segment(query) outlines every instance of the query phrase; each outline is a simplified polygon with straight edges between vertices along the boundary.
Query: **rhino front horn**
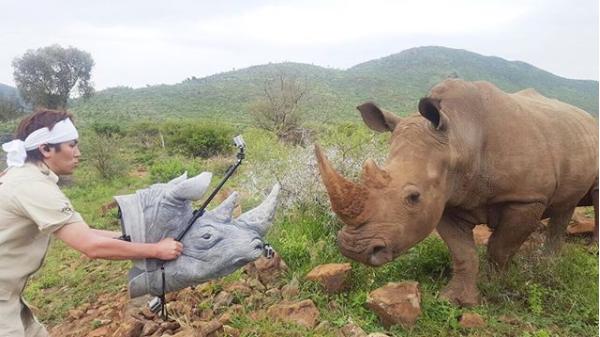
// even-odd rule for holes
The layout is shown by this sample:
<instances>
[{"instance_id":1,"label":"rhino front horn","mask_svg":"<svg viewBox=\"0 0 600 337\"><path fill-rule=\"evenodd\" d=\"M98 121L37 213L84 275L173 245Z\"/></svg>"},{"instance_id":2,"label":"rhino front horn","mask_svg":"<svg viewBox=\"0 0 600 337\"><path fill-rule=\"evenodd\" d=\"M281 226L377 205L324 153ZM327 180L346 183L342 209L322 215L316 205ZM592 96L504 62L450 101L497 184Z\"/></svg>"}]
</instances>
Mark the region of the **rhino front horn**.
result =
<instances>
[{"instance_id":1,"label":"rhino front horn","mask_svg":"<svg viewBox=\"0 0 600 337\"><path fill-rule=\"evenodd\" d=\"M321 147L315 143L315 152L322 180L327 190L333 210L347 225L357 225L363 222L361 214L364 214L365 202L368 195L368 191L365 186L351 182L337 172L323 153Z\"/></svg>"},{"instance_id":2,"label":"rhino front horn","mask_svg":"<svg viewBox=\"0 0 600 337\"><path fill-rule=\"evenodd\" d=\"M260 205L253 209L244 213L237 218L236 222L247 227L254 229L261 237L265 235L270 227L274 217L277 204L277 199L280 189L280 184L275 184L267 197Z\"/></svg>"}]
</instances>

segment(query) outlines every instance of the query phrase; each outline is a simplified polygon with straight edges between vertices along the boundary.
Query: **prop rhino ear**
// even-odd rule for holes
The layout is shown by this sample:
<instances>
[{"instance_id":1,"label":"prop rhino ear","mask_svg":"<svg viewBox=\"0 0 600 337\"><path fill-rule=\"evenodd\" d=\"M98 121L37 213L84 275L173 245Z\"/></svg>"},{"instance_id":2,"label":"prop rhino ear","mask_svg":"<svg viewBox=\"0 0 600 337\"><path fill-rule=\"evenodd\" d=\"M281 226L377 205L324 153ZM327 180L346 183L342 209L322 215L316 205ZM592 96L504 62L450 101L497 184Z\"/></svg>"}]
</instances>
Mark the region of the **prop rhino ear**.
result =
<instances>
[{"instance_id":1,"label":"prop rhino ear","mask_svg":"<svg viewBox=\"0 0 600 337\"><path fill-rule=\"evenodd\" d=\"M259 235L264 236L270 227L274 217L277 204L277 199L280 189L280 184L275 184L266 199L257 207L241 215L236 220L237 223L252 229L259 233Z\"/></svg>"},{"instance_id":2,"label":"prop rhino ear","mask_svg":"<svg viewBox=\"0 0 600 337\"><path fill-rule=\"evenodd\" d=\"M212 177L212 173L208 172L204 172L199 175L195 177L182 181L173 186L168 192L168 196L181 200L198 200L202 197L209 185ZM180 179L180 177L175 179Z\"/></svg>"},{"instance_id":3,"label":"prop rhino ear","mask_svg":"<svg viewBox=\"0 0 600 337\"><path fill-rule=\"evenodd\" d=\"M176 185L186 180L187 180L187 171L185 171L182 175L173 179L166 184L170 185Z\"/></svg>"},{"instance_id":4,"label":"prop rhino ear","mask_svg":"<svg viewBox=\"0 0 600 337\"><path fill-rule=\"evenodd\" d=\"M233 192L228 198L215 208L208 212L209 213L218 220L225 223L229 223L231 221L233 212L238 203L239 195L237 192Z\"/></svg>"}]
</instances>

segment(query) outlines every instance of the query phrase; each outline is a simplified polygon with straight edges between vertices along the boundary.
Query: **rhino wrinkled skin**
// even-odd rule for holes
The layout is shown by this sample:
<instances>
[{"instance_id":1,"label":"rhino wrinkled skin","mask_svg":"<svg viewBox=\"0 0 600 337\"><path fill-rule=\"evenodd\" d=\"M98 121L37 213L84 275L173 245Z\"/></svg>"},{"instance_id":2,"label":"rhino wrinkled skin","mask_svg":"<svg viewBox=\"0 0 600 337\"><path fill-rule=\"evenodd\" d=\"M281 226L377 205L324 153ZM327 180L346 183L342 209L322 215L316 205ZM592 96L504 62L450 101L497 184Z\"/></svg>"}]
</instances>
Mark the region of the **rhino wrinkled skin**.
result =
<instances>
[{"instance_id":1,"label":"rhino wrinkled skin","mask_svg":"<svg viewBox=\"0 0 600 337\"><path fill-rule=\"evenodd\" d=\"M208 280L224 276L261 256L263 252L264 244L263 240L273 220L280 186L276 184L266 199L257 207L233 219L232 214L238 200L239 194L235 191L217 207L209 211L196 220L186 235L182 238L183 252L179 258L166 262L155 259L136 260L129 274L129 294L132 298L147 294L158 295L162 293L162 273L159 267L164 264L165 276L165 291L168 292L199 284ZM166 184L155 184L134 194L115 197L121 211L121 217L124 234L130 235L132 242L153 243L167 237L176 238L184 229L192 217L192 200L200 200L210 184L211 174L206 172L188 179L186 173Z\"/></svg>"},{"instance_id":2,"label":"rhino wrinkled skin","mask_svg":"<svg viewBox=\"0 0 600 337\"><path fill-rule=\"evenodd\" d=\"M472 234L473 227L482 222L494 230L488 244L488 257L493 266L502 270L542 219L550 217L546 245L551 252L559 247L566 227L576 206L593 205L596 215L595 239L598 235L598 122L585 111L553 99L546 98L531 88L509 95L487 82L468 82L460 80L446 80L433 87L428 96L419 101L418 113L404 118L380 109L370 101L358 107L364 122L375 131L392 133L389 156L381 169L371 160L365 161L360 183L351 182L336 172L317 144L315 150L322 179L329 195L332 208L345 225L338 235L338 245L344 255L369 265L379 266L390 261L425 238L436 228L452 254L453 276L441 296L461 305L473 305L479 303L479 294L476 284L479 262Z\"/></svg>"}]
</instances>

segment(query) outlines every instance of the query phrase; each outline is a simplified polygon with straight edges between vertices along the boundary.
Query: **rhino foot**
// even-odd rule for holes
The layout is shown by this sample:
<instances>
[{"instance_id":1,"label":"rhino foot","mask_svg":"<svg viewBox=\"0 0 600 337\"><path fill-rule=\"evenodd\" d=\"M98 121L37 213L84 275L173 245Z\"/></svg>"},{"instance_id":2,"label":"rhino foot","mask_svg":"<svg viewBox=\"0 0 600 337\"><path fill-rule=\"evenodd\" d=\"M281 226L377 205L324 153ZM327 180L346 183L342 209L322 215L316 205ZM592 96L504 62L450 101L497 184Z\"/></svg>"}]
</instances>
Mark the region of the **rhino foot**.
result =
<instances>
[{"instance_id":1,"label":"rhino foot","mask_svg":"<svg viewBox=\"0 0 600 337\"><path fill-rule=\"evenodd\" d=\"M449 284L440 294L440 298L448 301L462 307L468 307L478 305L480 302L480 296L479 291L476 287L470 288L453 286Z\"/></svg>"}]
</instances>

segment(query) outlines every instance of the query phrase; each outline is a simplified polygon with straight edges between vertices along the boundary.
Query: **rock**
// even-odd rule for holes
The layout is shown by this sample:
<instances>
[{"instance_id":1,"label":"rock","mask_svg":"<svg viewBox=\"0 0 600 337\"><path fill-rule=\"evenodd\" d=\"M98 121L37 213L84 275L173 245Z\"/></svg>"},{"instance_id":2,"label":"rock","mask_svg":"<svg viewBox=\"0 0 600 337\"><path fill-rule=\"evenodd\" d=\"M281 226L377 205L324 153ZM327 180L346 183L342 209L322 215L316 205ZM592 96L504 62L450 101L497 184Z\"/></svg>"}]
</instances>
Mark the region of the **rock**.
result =
<instances>
[{"instance_id":1,"label":"rock","mask_svg":"<svg viewBox=\"0 0 600 337\"><path fill-rule=\"evenodd\" d=\"M120 316L122 321L128 320L130 316L131 317L136 317L140 315L142 310L147 307L147 303L153 298L149 295L144 295L146 296L141 296L136 298L127 300L126 305L124 306Z\"/></svg>"},{"instance_id":2,"label":"rock","mask_svg":"<svg viewBox=\"0 0 600 337\"><path fill-rule=\"evenodd\" d=\"M283 286L281 290L281 294L284 300L290 300L300 294L299 287L299 281L295 278L290 281L290 283Z\"/></svg>"},{"instance_id":3,"label":"rock","mask_svg":"<svg viewBox=\"0 0 600 337\"><path fill-rule=\"evenodd\" d=\"M144 325L141 321L131 318L122 323L113 336L118 337L137 337L141 336Z\"/></svg>"},{"instance_id":4,"label":"rock","mask_svg":"<svg viewBox=\"0 0 600 337\"><path fill-rule=\"evenodd\" d=\"M487 244L492 233L491 229L486 225L476 225L473 230L473 234L474 240L477 245L487 245Z\"/></svg>"},{"instance_id":5,"label":"rock","mask_svg":"<svg viewBox=\"0 0 600 337\"><path fill-rule=\"evenodd\" d=\"M266 290L266 287L257 279L250 279L249 281L248 279L248 284L251 288L255 290L262 291Z\"/></svg>"},{"instance_id":6,"label":"rock","mask_svg":"<svg viewBox=\"0 0 600 337\"><path fill-rule=\"evenodd\" d=\"M229 311L227 311L220 316L218 320L220 323L224 325L230 322L231 320L231 312Z\"/></svg>"},{"instance_id":7,"label":"rock","mask_svg":"<svg viewBox=\"0 0 600 337\"><path fill-rule=\"evenodd\" d=\"M576 208L572 218L572 221L567 228L567 233L572 235L577 234L589 233L593 232L595 224L594 217L590 218L586 216L584 208Z\"/></svg>"},{"instance_id":8,"label":"rock","mask_svg":"<svg viewBox=\"0 0 600 337\"><path fill-rule=\"evenodd\" d=\"M246 307L255 308L259 307L263 304L264 296L262 293L256 293L244 299L244 304Z\"/></svg>"},{"instance_id":9,"label":"rock","mask_svg":"<svg viewBox=\"0 0 600 337\"><path fill-rule=\"evenodd\" d=\"M484 327L486 324L482 317L479 314L466 312L461 317L459 323L460 326L464 328L475 328Z\"/></svg>"},{"instance_id":10,"label":"rock","mask_svg":"<svg viewBox=\"0 0 600 337\"><path fill-rule=\"evenodd\" d=\"M273 258L269 259L265 257L261 257L245 266L244 269L248 274L259 279L261 283L270 288L279 284L281 275L289 269L286 264L278 253L274 252Z\"/></svg>"},{"instance_id":11,"label":"rock","mask_svg":"<svg viewBox=\"0 0 600 337\"><path fill-rule=\"evenodd\" d=\"M345 326L341 328L341 332L344 337L366 337L367 335L365 331L359 326L352 322L345 325Z\"/></svg>"},{"instance_id":12,"label":"rock","mask_svg":"<svg viewBox=\"0 0 600 337\"><path fill-rule=\"evenodd\" d=\"M69 318L74 319L72 320L79 319L84 316L84 311L76 309L72 309L74 310L69 310Z\"/></svg>"},{"instance_id":13,"label":"rock","mask_svg":"<svg viewBox=\"0 0 600 337\"><path fill-rule=\"evenodd\" d=\"M141 334L141 336L147 336L151 335L157 331L159 329L160 325L155 322L151 321L147 321L149 322L145 322Z\"/></svg>"},{"instance_id":14,"label":"rock","mask_svg":"<svg viewBox=\"0 0 600 337\"><path fill-rule=\"evenodd\" d=\"M209 321L213 319L215 315L213 310L209 308L208 308L201 310L198 314L199 319L203 321Z\"/></svg>"},{"instance_id":15,"label":"rock","mask_svg":"<svg viewBox=\"0 0 600 337\"><path fill-rule=\"evenodd\" d=\"M252 289L247 285L242 282L238 281L231 284L225 288L225 292L226 291L233 294L237 296L246 297L252 294Z\"/></svg>"},{"instance_id":16,"label":"rock","mask_svg":"<svg viewBox=\"0 0 600 337\"><path fill-rule=\"evenodd\" d=\"M190 317L193 313L194 308L188 303L186 303L178 301L173 301L171 302L167 302L167 311L170 313L176 314L178 316L185 316ZM148 318L151 319L153 318Z\"/></svg>"},{"instance_id":17,"label":"rock","mask_svg":"<svg viewBox=\"0 0 600 337\"><path fill-rule=\"evenodd\" d=\"M168 334L170 335L168 336L177 337L204 337L204 335L201 335L197 333L197 332L190 328L186 328L182 330L173 335ZM167 336L164 334L160 336L163 337Z\"/></svg>"},{"instance_id":18,"label":"rock","mask_svg":"<svg viewBox=\"0 0 600 337\"><path fill-rule=\"evenodd\" d=\"M299 302L284 302L271 306L267 311L268 315L273 318L288 322L294 323L311 329L315 327L317 323L320 314L312 300L304 300Z\"/></svg>"},{"instance_id":19,"label":"rock","mask_svg":"<svg viewBox=\"0 0 600 337\"><path fill-rule=\"evenodd\" d=\"M110 331L110 330L108 326L102 326L92 331L87 334L87 337L104 337L109 335Z\"/></svg>"},{"instance_id":20,"label":"rock","mask_svg":"<svg viewBox=\"0 0 600 337\"><path fill-rule=\"evenodd\" d=\"M168 330L174 331L179 329L180 328L180 324L178 322L174 321L170 321L168 322L164 322L159 325L163 328L163 329Z\"/></svg>"},{"instance_id":21,"label":"rock","mask_svg":"<svg viewBox=\"0 0 600 337\"><path fill-rule=\"evenodd\" d=\"M317 266L307 274L306 279L320 283L325 289L327 293L332 294L340 292L348 287L348 280L351 270L351 265L347 262L342 264L325 264Z\"/></svg>"},{"instance_id":22,"label":"rock","mask_svg":"<svg viewBox=\"0 0 600 337\"><path fill-rule=\"evenodd\" d=\"M383 325L387 328L395 324L400 324L405 327L412 327L421 313L420 304L420 292L418 286L418 282L410 282L389 283L383 287L377 289L371 292L367 298L367 306L378 315Z\"/></svg>"},{"instance_id":23,"label":"rock","mask_svg":"<svg viewBox=\"0 0 600 337\"><path fill-rule=\"evenodd\" d=\"M222 335L223 329L223 324L216 320L211 320L213 321L205 322L199 322L198 327L199 333L200 331L200 336L213 337L213 336Z\"/></svg>"},{"instance_id":24,"label":"rock","mask_svg":"<svg viewBox=\"0 0 600 337\"><path fill-rule=\"evenodd\" d=\"M276 288L273 288L266 291L265 294L267 297L273 300L278 300L282 298L282 291Z\"/></svg>"},{"instance_id":25,"label":"rock","mask_svg":"<svg viewBox=\"0 0 600 337\"><path fill-rule=\"evenodd\" d=\"M226 291L222 291L214 298L213 303L213 310L217 310L223 307L227 307L228 306L232 303L233 299L233 295L230 293Z\"/></svg>"},{"instance_id":26,"label":"rock","mask_svg":"<svg viewBox=\"0 0 600 337\"><path fill-rule=\"evenodd\" d=\"M224 325L223 328L225 336L232 337L239 337L241 333L238 329L232 327L227 325Z\"/></svg>"}]
</instances>

